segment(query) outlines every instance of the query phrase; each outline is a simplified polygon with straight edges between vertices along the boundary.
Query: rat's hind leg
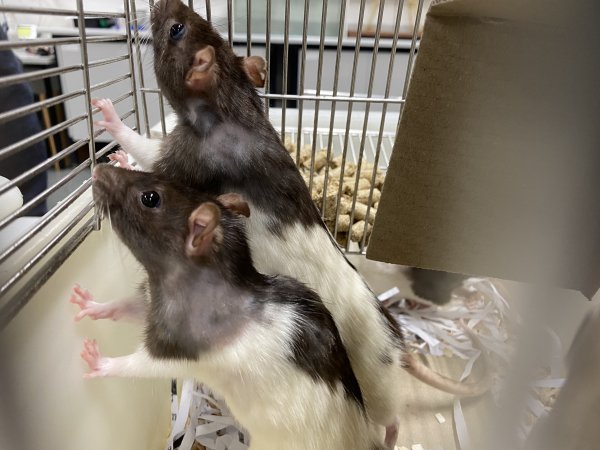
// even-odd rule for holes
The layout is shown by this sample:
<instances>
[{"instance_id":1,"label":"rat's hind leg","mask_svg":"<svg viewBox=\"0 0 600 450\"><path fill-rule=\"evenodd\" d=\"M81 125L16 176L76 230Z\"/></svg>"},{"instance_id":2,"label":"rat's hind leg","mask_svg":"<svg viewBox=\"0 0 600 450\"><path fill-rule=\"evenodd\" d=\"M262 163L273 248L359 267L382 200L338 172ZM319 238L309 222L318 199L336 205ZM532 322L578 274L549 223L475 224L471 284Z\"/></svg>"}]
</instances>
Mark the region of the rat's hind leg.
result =
<instances>
[{"instance_id":1,"label":"rat's hind leg","mask_svg":"<svg viewBox=\"0 0 600 450\"><path fill-rule=\"evenodd\" d=\"M138 320L144 320L146 312L146 305L143 293L139 292L132 296L111 302L103 303L95 302L90 292L82 288L76 284L73 289L73 293L70 299L71 303L78 305L81 309L75 317L76 322L87 316L94 320L109 318L116 321L122 318L126 318Z\"/></svg>"}]
</instances>

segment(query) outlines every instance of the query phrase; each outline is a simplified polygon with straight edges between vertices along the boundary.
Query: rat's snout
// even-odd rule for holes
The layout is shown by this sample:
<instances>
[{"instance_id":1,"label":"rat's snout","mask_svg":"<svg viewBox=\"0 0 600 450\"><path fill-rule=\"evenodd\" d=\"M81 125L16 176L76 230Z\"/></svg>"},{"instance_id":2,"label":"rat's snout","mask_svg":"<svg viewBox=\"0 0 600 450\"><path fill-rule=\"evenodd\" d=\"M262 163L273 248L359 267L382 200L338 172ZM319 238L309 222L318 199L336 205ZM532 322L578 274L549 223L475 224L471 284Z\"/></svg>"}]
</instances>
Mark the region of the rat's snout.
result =
<instances>
[{"instance_id":1,"label":"rat's snout","mask_svg":"<svg viewBox=\"0 0 600 450\"><path fill-rule=\"evenodd\" d=\"M92 170L92 183L94 196L97 202L110 203L115 196L114 193L118 190L118 186L120 185L118 177L118 170L108 164L99 164Z\"/></svg>"}]
</instances>

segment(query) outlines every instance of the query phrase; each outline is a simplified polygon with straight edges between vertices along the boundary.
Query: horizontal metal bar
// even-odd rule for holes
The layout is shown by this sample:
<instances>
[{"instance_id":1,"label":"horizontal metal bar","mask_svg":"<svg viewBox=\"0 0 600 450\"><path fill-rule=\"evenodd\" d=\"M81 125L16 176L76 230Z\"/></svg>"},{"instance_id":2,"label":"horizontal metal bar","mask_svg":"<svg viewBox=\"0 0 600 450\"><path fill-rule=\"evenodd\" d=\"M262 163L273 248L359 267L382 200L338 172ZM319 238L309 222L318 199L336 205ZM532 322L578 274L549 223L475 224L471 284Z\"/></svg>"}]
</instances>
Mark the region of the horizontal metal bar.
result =
<instances>
[{"instance_id":1,"label":"horizontal metal bar","mask_svg":"<svg viewBox=\"0 0 600 450\"><path fill-rule=\"evenodd\" d=\"M105 155L120 144L115 139L108 144L103 147L95 154L97 159L99 159Z\"/></svg>"},{"instance_id":2,"label":"horizontal metal bar","mask_svg":"<svg viewBox=\"0 0 600 450\"><path fill-rule=\"evenodd\" d=\"M91 86L90 89L92 91L100 89L130 78L131 78L131 74L126 74L120 76Z\"/></svg>"},{"instance_id":3,"label":"horizontal metal bar","mask_svg":"<svg viewBox=\"0 0 600 450\"><path fill-rule=\"evenodd\" d=\"M125 60L129 58L129 55L125 54L117 57L108 58L91 62L88 65L89 68L94 68L100 66L114 63L120 61Z\"/></svg>"},{"instance_id":4,"label":"horizontal metal bar","mask_svg":"<svg viewBox=\"0 0 600 450\"><path fill-rule=\"evenodd\" d=\"M124 34L120 34L116 35L96 36L91 36L86 39L87 43L90 44L95 43L99 43L115 41L125 41L128 37Z\"/></svg>"},{"instance_id":5,"label":"horizontal metal bar","mask_svg":"<svg viewBox=\"0 0 600 450\"><path fill-rule=\"evenodd\" d=\"M128 92L113 100L112 99L112 104L115 105L119 103L129 97L133 96L133 91L130 91ZM95 114L100 111L100 108L96 107L95 107L93 108L92 109L92 114Z\"/></svg>"},{"instance_id":6,"label":"horizontal metal bar","mask_svg":"<svg viewBox=\"0 0 600 450\"><path fill-rule=\"evenodd\" d=\"M14 41L4 41L0 42L0 50L7 50L15 48L29 47L46 46L60 45L71 44L77 44L81 42L81 37L66 37L64 38L34 39Z\"/></svg>"},{"instance_id":7,"label":"horizontal metal bar","mask_svg":"<svg viewBox=\"0 0 600 450\"><path fill-rule=\"evenodd\" d=\"M31 229L8 247L0 256L0 263L2 263L40 231L44 227L78 198L91 184L91 179L88 179L78 188L69 194L64 200L60 202L44 215L42 219ZM84 165L84 169L91 164L89 159L80 166L80 167ZM0 228L3 227L9 218L5 218L0 226ZM15 214L12 214L10 218L12 221L12 219Z\"/></svg>"},{"instance_id":8,"label":"horizontal metal bar","mask_svg":"<svg viewBox=\"0 0 600 450\"><path fill-rule=\"evenodd\" d=\"M142 92L147 93L153 93L160 94L161 92L161 90L156 88L144 88L146 87L138 89Z\"/></svg>"},{"instance_id":9,"label":"horizontal metal bar","mask_svg":"<svg viewBox=\"0 0 600 450\"><path fill-rule=\"evenodd\" d=\"M84 69L82 64L76 65L40 70L0 78L0 87L5 87L14 84L36 80L74 71Z\"/></svg>"},{"instance_id":10,"label":"horizontal metal bar","mask_svg":"<svg viewBox=\"0 0 600 450\"><path fill-rule=\"evenodd\" d=\"M76 16L80 13L75 9L72 10L68 9L44 8L28 7L6 6L2 5L0 8L0 12L13 13L32 14L53 15L72 16ZM84 10L83 14L88 17L100 17L121 18L125 17L124 13L120 13L99 11L91 11L85 12Z\"/></svg>"},{"instance_id":11,"label":"horizontal metal bar","mask_svg":"<svg viewBox=\"0 0 600 450\"><path fill-rule=\"evenodd\" d=\"M0 230L10 223L10 222L23 215L42 201L46 199L51 195L70 181L77 175L90 165L89 158L60 180L49 188L43 191L20 208L9 215L0 221Z\"/></svg>"},{"instance_id":12,"label":"horizontal metal bar","mask_svg":"<svg viewBox=\"0 0 600 450\"><path fill-rule=\"evenodd\" d=\"M57 153L57 154L23 173L9 182L0 186L0 195L1 195L10 189L32 178L42 172L56 162L69 155L89 142L87 138L78 141Z\"/></svg>"},{"instance_id":13,"label":"horizontal metal bar","mask_svg":"<svg viewBox=\"0 0 600 450\"><path fill-rule=\"evenodd\" d=\"M48 262L41 267L35 277L15 294L9 302L4 302L0 308L0 331L12 320L27 303L29 300L79 246L94 229L93 225L94 217L91 217L78 231L65 243L57 250L56 254L49 258ZM5 292L10 288L2 286L2 291ZM17 281L24 275L18 275ZM89 204L91 209L93 204Z\"/></svg>"},{"instance_id":14,"label":"horizontal metal bar","mask_svg":"<svg viewBox=\"0 0 600 450\"><path fill-rule=\"evenodd\" d=\"M322 43L325 49L337 49L338 45L338 36L326 36L322 41L318 33L307 36L306 43L308 47L318 49ZM265 46L266 41L265 33L253 33L251 37L253 47ZM370 51L374 46L376 39L364 36L361 40L361 51ZM411 38L399 38L396 51L406 52L411 46ZM354 50L357 39L350 37L345 37L340 44L341 48L350 50ZM237 33L233 35L233 44L245 45L247 41L247 37L245 33ZM393 38L381 38L379 48L384 51L389 51L392 47ZM285 41L285 34L270 34L270 44L283 44ZM302 34L295 35L289 34L289 45L303 45ZM220 33L224 39L227 33ZM417 48L420 41L417 37Z\"/></svg>"},{"instance_id":15,"label":"horizontal metal bar","mask_svg":"<svg viewBox=\"0 0 600 450\"><path fill-rule=\"evenodd\" d=\"M85 238L93 229L92 218L81 227L69 241L63 245L53 257L39 270L40 276L34 279L32 286L27 286L16 295L14 296L15 302L3 305L0 310L0 331L16 315L32 296L48 279L73 252L82 243ZM0 288L0 298L25 275L61 241L91 210L95 205L91 202L81 210L66 227L61 230L50 242Z\"/></svg>"},{"instance_id":16,"label":"horizontal metal bar","mask_svg":"<svg viewBox=\"0 0 600 450\"><path fill-rule=\"evenodd\" d=\"M84 114L56 125L43 131L1 149L0 150L0 160L34 144L71 126L87 118L87 115Z\"/></svg>"},{"instance_id":17,"label":"horizontal metal bar","mask_svg":"<svg viewBox=\"0 0 600 450\"><path fill-rule=\"evenodd\" d=\"M2 124L41 110L41 109L48 108L84 94L84 90L77 91L49 98L43 101L38 102L5 112L5 113L0 114L0 124Z\"/></svg>"},{"instance_id":18,"label":"horizontal metal bar","mask_svg":"<svg viewBox=\"0 0 600 450\"><path fill-rule=\"evenodd\" d=\"M313 95L271 94L259 94L260 97L270 99L280 99L301 100L328 101L356 103L377 103L381 104L385 103L392 104L401 104L405 103L405 99L400 97L391 98L371 97L344 96L336 95Z\"/></svg>"}]
</instances>

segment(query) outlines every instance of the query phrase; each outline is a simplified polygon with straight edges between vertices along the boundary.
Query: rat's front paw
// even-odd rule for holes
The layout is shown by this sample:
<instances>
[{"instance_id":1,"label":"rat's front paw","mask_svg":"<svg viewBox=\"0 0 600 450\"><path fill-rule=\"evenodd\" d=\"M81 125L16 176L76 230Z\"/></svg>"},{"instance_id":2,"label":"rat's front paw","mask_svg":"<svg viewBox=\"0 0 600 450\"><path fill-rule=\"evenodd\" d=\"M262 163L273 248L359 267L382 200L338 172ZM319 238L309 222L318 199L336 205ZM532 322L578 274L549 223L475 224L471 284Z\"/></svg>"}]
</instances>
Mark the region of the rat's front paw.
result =
<instances>
[{"instance_id":1,"label":"rat's front paw","mask_svg":"<svg viewBox=\"0 0 600 450\"><path fill-rule=\"evenodd\" d=\"M114 137L116 133L120 130L125 126L121 120L114 107L110 99L93 99L91 102L93 106L99 108L103 116L103 120L98 121L94 121L94 125L99 127L104 128Z\"/></svg>"},{"instance_id":2,"label":"rat's front paw","mask_svg":"<svg viewBox=\"0 0 600 450\"><path fill-rule=\"evenodd\" d=\"M89 373L84 374L84 378L90 378L110 376L109 367L110 358L102 357L96 340L84 339L84 348L81 354L82 359L87 363L90 369Z\"/></svg>"},{"instance_id":3,"label":"rat's front paw","mask_svg":"<svg viewBox=\"0 0 600 450\"><path fill-rule=\"evenodd\" d=\"M113 153L109 155L108 154L108 159L112 161L117 161L119 166L119 167L124 168L129 170L133 170L133 166L130 165L128 161L128 155L125 151L120 149Z\"/></svg>"},{"instance_id":4,"label":"rat's front paw","mask_svg":"<svg viewBox=\"0 0 600 450\"><path fill-rule=\"evenodd\" d=\"M122 311L114 302L108 303L100 303L93 301L93 297L90 292L82 288L76 284L73 289L73 293L70 299L70 302L79 306L81 310L75 317L75 321L78 321L87 316L94 320L108 318L116 321L122 317Z\"/></svg>"}]
</instances>

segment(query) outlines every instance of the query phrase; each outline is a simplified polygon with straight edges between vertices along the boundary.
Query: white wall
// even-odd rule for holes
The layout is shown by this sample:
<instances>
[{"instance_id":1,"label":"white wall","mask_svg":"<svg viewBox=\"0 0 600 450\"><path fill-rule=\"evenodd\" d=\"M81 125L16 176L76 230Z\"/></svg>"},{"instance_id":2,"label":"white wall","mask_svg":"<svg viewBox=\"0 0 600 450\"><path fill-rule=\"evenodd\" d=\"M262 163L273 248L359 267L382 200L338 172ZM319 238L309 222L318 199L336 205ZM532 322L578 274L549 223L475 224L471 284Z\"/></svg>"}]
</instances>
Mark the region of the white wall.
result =
<instances>
[{"instance_id":1,"label":"white wall","mask_svg":"<svg viewBox=\"0 0 600 450\"><path fill-rule=\"evenodd\" d=\"M87 367L79 355L84 337L97 338L102 351L108 356L124 355L133 350L139 342L142 334L141 326L109 321L93 321L86 319L76 324L72 319L78 308L68 302L73 284L78 282L95 294L100 302L132 292L141 275L138 265L110 230L105 222L102 231L92 233L4 330L0 334L0 449L38 450L127 450L131 449L162 450L168 434L170 421L169 380L82 379Z\"/></svg>"}]
</instances>

